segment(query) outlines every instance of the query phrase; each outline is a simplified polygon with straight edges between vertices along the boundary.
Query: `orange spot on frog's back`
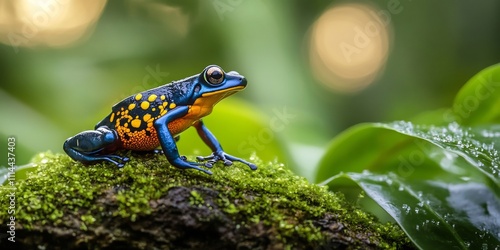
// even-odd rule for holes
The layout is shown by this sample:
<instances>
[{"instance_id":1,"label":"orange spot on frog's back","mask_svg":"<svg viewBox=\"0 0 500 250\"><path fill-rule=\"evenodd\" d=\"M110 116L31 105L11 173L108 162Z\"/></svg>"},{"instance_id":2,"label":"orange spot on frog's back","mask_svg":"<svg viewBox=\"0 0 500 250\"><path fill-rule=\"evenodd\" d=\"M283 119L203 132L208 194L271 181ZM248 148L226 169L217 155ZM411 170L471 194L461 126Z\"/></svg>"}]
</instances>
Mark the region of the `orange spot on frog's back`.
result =
<instances>
[{"instance_id":1,"label":"orange spot on frog's back","mask_svg":"<svg viewBox=\"0 0 500 250\"><path fill-rule=\"evenodd\" d=\"M149 114L145 114L143 117L143 119L146 123L147 122L151 119L151 114L147 113Z\"/></svg>"},{"instance_id":2,"label":"orange spot on frog's back","mask_svg":"<svg viewBox=\"0 0 500 250\"><path fill-rule=\"evenodd\" d=\"M152 94L148 97L148 101L151 102L155 101L157 97L157 95L153 94Z\"/></svg>"},{"instance_id":3,"label":"orange spot on frog's back","mask_svg":"<svg viewBox=\"0 0 500 250\"><path fill-rule=\"evenodd\" d=\"M131 121L131 126L135 128L139 128L141 125L141 120L139 119L135 119Z\"/></svg>"},{"instance_id":4,"label":"orange spot on frog's back","mask_svg":"<svg viewBox=\"0 0 500 250\"><path fill-rule=\"evenodd\" d=\"M149 108L150 104L149 102L145 101L143 101L140 106L142 106L140 107L144 110L147 110Z\"/></svg>"}]
</instances>

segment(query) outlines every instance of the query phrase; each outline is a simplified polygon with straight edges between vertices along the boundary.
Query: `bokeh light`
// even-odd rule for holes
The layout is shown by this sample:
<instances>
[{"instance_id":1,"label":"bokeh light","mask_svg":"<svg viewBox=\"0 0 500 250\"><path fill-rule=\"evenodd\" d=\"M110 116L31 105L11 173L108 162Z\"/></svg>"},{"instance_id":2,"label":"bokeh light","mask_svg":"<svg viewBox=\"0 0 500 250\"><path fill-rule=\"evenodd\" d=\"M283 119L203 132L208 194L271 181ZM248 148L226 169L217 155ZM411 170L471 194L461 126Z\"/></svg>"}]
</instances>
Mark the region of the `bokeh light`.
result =
<instances>
[{"instance_id":1,"label":"bokeh light","mask_svg":"<svg viewBox=\"0 0 500 250\"><path fill-rule=\"evenodd\" d=\"M15 1L7 0L0 0L0 42L11 46L16 49L20 47L46 46L51 47L67 46L74 43L83 38L91 29L100 16L106 3L106 0L89 0L85 1L67 0L19 0Z\"/></svg>"},{"instance_id":2,"label":"bokeh light","mask_svg":"<svg viewBox=\"0 0 500 250\"><path fill-rule=\"evenodd\" d=\"M389 20L381 18L381 11L371 6L359 4L334 5L324 12L313 25L311 33L310 46L310 62L315 78L332 90L336 92L346 93L359 91L365 88L374 81L386 62L390 44L391 31Z\"/></svg>"}]
</instances>

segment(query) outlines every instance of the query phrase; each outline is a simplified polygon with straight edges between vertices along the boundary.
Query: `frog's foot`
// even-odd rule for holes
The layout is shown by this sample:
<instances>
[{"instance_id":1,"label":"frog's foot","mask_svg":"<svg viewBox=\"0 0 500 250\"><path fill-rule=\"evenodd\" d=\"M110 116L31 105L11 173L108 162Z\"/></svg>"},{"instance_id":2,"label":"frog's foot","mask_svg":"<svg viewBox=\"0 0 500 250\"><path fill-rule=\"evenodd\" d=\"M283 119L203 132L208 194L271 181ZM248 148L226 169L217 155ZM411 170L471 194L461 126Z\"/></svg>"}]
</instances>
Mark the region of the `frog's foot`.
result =
<instances>
[{"instance_id":1,"label":"frog's foot","mask_svg":"<svg viewBox=\"0 0 500 250\"><path fill-rule=\"evenodd\" d=\"M203 163L193 162L187 161L187 158L184 156L180 156L180 157L176 159L171 161L171 164L176 167L178 168L185 169L195 169L203 172L207 174L212 175L212 172L208 170L202 168L199 166L204 166L204 164Z\"/></svg>"},{"instance_id":2,"label":"frog's foot","mask_svg":"<svg viewBox=\"0 0 500 250\"><path fill-rule=\"evenodd\" d=\"M250 169L255 170L257 169L257 166L254 164L237 157L228 154L222 151L217 151L206 157L200 156L196 157L199 162L206 161L203 166L211 168L217 161L221 161L223 162L225 166L230 166L232 165L234 161L240 162L250 167Z\"/></svg>"},{"instance_id":3,"label":"frog's foot","mask_svg":"<svg viewBox=\"0 0 500 250\"><path fill-rule=\"evenodd\" d=\"M131 158L115 155L104 155L100 156L95 156L94 159L107 161L112 163L116 165L116 166L120 168L124 167L125 163L129 161L130 159ZM112 159L117 159L115 160Z\"/></svg>"}]
</instances>

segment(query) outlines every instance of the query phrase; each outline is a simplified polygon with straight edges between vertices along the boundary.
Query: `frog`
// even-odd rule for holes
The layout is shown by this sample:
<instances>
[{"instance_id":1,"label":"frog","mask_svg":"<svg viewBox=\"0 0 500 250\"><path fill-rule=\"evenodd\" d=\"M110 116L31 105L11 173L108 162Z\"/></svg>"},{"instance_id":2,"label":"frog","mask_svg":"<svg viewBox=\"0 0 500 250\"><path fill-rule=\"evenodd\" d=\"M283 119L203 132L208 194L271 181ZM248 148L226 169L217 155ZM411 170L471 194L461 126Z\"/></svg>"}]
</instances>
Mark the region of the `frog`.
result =
<instances>
[{"instance_id":1,"label":"frog","mask_svg":"<svg viewBox=\"0 0 500 250\"><path fill-rule=\"evenodd\" d=\"M256 165L241 158L226 153L217 139L204 123L202 119L211 113L215 105L224 99L246 88L247 84L246 78L235 71L225 72L219 65L209 65L198 74L131 95L116 103L111 109L111 113L95 125L94 130L87 130L79 133L67 139L63 144L63 148L67 155L74 160L86 164L93 164L99 162L109 162L122 169L130 159L129 157L121 156L116 153L121 150L129 150L133 152L148 152L164 154L171 165L180 169L194 169L212 175L210 169L218 162L222 162L226 166L232 166L234 161L242 163L252 170L258 169ZM207 156L197 156L195 161L189 161L186 157L179 154L177 144L181 133L190 127L194 127L202 140L213 152Z\"/></svg>"}]
</instances>

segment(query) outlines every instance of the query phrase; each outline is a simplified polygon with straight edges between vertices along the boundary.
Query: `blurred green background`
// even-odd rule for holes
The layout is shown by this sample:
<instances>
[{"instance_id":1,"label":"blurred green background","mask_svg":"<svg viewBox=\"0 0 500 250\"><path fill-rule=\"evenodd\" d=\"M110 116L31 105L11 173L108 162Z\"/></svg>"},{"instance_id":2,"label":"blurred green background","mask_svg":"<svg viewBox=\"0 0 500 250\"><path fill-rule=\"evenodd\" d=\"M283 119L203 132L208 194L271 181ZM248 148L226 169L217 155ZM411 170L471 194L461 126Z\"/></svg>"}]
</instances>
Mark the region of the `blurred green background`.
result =
<instances>
[{"instance_id":1,"label":"blurred green background","mask_svg":"<svg viewBox=\"0 0 500 250\"><path fill-rule=\"evenodd\" d=\"M408 119L423 111L449 106L458 89L473 75L482 69L500 61L500 2L492 0L478 2L466 1L413 1L409 0L361 1L293 1L233 0L196 1L100 0L85 1L67 0L0 0L0 71L2 75L0 90L0 165L6 166L7 138L14 135L17 139L16 152L18 165L27 163L35 153L45 151L62 152L62 142L80 131L90 129L109 112L113 104L129 95L198 73L208 64L218 64L228 71L235 70L247 77L249 83L246 90L219 104L209 126L223 143L241 138L255 137L261 145L244 149L255 149L257 156L277 154L280 161L301 167L296 171L310 179L327 142L341 131L360 122ZM241 144L235 143L227 151L236 155L241 151ZM256 119L232 118L227 114L238 115L236 110ZM189 147L191 134L180 140ZM194 147L205 148L200 140ZM230 119L244 119L239 123ZM277 118L281 123L277 125L273 123Z\"/></svg>"}]
</instances>

